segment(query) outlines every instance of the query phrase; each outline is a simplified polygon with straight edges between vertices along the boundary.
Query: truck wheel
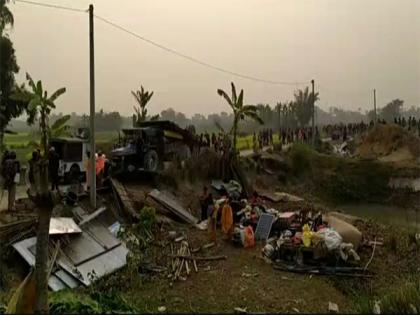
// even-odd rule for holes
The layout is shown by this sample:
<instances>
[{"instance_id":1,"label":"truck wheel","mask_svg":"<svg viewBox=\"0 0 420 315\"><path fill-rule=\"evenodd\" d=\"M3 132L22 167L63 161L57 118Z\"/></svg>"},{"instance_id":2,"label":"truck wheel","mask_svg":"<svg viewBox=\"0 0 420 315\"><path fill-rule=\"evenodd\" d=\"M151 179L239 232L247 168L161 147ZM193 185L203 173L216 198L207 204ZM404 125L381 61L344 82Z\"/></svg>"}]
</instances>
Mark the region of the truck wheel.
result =
<instances>
[{"instance_id":1,"label":"truck wheel","mask_svg":"<svg viewBox=\"0 0 420 315\"><path fill-rule=\"evenodd\" d=\"M149 150L144 156L143 162L144 168L145 170L154 172L158 170L159 164L159 158L157 152L154 150Z\"/></svg>"}]
</instances>

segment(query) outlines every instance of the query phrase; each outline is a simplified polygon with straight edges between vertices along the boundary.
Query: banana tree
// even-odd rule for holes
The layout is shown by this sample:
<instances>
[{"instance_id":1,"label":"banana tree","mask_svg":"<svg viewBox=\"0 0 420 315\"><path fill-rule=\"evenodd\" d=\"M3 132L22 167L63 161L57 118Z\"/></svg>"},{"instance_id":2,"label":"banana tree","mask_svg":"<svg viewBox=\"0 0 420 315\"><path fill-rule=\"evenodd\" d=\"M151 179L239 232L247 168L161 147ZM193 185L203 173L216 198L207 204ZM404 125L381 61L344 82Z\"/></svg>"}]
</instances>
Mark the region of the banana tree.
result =
<instances>
[{"instance_id":1,"label":"banana tree","mask_svg":"<svg viewBox=\"0 0 420 315\"><path fill-rule=\"evenodd\" d=\"M69 128L68 121L69 121L71 117L70 115L66 115L56 120L48 130L48 139L62 137L66 137L71 135ZM29 141L28 145L35 149L42 150L42 148L41 143L37 140L33 140ZM28 155L28 159L30 158L31 154L30 152ZM36 137L39 137L40 134L36 134Z\"/></svg>"},{"instance_id":2,"label":"banana tree","mask_svg":"<svg viewBox=\"0 0 420 315\"><path fill-rule=\"evenodd\" d=\"M237 97L236 88L233 82L231 82L232 95L230 96L224 91L222 89L218 89L217 92L220 96L224 98L231 108L233 112L234 116L233 124L230 133L233 134L233 152L235 157L237 153L236 149L238 126L240 121L249 118L263 125L263 121L259 116L257 107L253 105L244 105L243 100L244 94L242 89Z\"/></svg>"},{"instance_id":3,"label":"banana tree","mask_svg":"<svg viewBox=\"0 0 420 315\"><path fill-rule=\"evenodd\" d=\"M53 198L49 190L48 179L48 159L47 155L48 149L48 141L51 134L51 130L49 126L49 116L51 112L55 107L54 103L61 94L65 93L66 89L61 87L50 96L43 88L41 81L34 82L30 75L26 74L27 81L31 90L21 90L19 95L15 96L28 100L28 123L32 124L38 121L41 135L41 158L34 169L35 186L36 194L33 196L29 196L35 203L39 212L38 217L35 272L36 286L36 301L35 310L40 313L48 313L48 254L49 232L50 220L53 207ZM59 130L63 130L63 121L66 119L62 119L55 127Z\"/></svg>"}]
</instances>

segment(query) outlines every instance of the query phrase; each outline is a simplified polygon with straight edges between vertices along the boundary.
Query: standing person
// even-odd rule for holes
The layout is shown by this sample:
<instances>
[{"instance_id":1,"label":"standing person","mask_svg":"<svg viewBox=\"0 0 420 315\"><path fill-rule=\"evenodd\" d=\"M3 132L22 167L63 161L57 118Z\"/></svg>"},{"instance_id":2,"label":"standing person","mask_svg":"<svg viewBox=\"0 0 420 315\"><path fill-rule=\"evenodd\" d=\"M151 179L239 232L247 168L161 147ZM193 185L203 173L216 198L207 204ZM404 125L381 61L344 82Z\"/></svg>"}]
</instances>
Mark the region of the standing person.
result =
<instances>
[{"instance_id":1,"label":"standing person","mask_svg":"<svg viewBox=\"0 0 420 315\"><path fill-rule=\"evenodd\" d=\"M59 157L57 153L56 152L54 147L49 148L48 164L48 168L51 184L51 189L52 191L57 190L58 192L59 173L58 175L59 167Z\"/></svg>"},{"instance_id":2,"label":"standing person","mask_svg":"<svg viewBox=\"0 0 420 315\"><path fill-rule=\"evenodd\" d=\"M97 154L96 161L96 174L98 188L102 186L103 172L105 164L105 161L104 156L102 152L100 152Z\"/></svg>"},{"instance_id":3,"label":"standing person","mask_svg":"<svg viewBox=\"0 0 420 315\"><path fill-rule=\"evenodd\" d=\"M1 176L0 177L0 186L3 187L4 181L4 177L2 176L3 172L2 169L3 171L4 164L9 155L9 151L7 150L5 150L1 158L0 171ZM2 189L3 191L3 188Z\"/></svg>"},{"instance_id":4,"label":"standing person","mask_svg":"<svg viewBox=\"0 0 420 315\"><path fill-rule=\"evenodd\" d=\"M28 161L29 167L28 175L29 179L29 183L30 185L29 190L31 193L35 191L35 168L40 158L38 151L34 150L32 153L32 156L30 160Z\"/></svg>"},{"instance_id":5,"label":"standing person","mask_svg":"<svg viewBox=\"0 0 420 315\"><path fill-rule=\"evenodd\" d=\"M253 151L256 152L258 151L257 142L256 134L254 130L253 137Z\"/></svg>"},{"instance_id":6,"label":"standing person","mask_svg":"<svg viewBox=\"0 0 420 315\"><path fill-rule=\"evenodd\" d=\"M210 210L209 217L209 223L208 228L210 236L210 240L216 244L217 244L217 220L220 208L220 205L218 201L215 204L210 206L209 209Z\"/></svg>"},{"instance_id":7,"label":"standing person","mask_svg":"<svg viewBox=\"0 0 420 315\"><path fill-rule=\"evenodd\" d=\"M16 159L16 153L12 151L6 156L2 166L2 174L4 181L4 189L8 189L8 210L13 211L14 209L16 193L16 185L19 181L20 171L20 167L19 163Z\"/></svg>"},{"instance_id":8,"label":"standing person","mask_svg":"<svg viewBox=\"0 0 420 315\"><path fill-rule=\"evenodd\" d=\"M208 203L209 200L208 199L209 196L208 187L204 185L202 193L200 196L201 215L201 219L202 221L207 219Z\"/></svg>"},{"instance_id":9,"label":"standing person","mask_svg":"<svg viewBox=\"0 0 420 315\"><path fill-rule=\"evenodd\" d=\"M221 223L222 227L222 231L224 235L224 239L227 240L231 240L233 231L233 211L229 203L229 198L227 198L222 209Z\"/></svg>"},{"instance_id":10,"label":"standing person","mask_svg":"<svg viewBox=\"0 0 420 315\"><path fill-rule=\"evenodd\" d=\"M90 153L88 150L86 153L87 159L84 161L86 173L86 186L87 190L89 190L91 182L91 172Z\"/></svg>"}]
</instances>

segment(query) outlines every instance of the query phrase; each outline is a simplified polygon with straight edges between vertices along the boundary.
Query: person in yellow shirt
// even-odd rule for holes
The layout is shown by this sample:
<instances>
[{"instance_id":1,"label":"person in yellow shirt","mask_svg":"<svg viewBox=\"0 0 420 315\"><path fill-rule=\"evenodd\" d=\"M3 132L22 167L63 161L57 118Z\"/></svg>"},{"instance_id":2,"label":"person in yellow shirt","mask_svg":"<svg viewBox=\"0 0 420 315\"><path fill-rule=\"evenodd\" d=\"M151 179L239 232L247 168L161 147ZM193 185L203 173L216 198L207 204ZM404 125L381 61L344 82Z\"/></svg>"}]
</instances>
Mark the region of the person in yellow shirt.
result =
<instances>
[{"instance_id":1,"label":"person in yellow shirt","mask_svg":"<svg viewBox=\"0 0 420 315\"><path fill-rule=\"evenodd\" d=\"M229 199L226 199L226 200L222 209L221 223L222 227L222 231L224 235L224 239L226 240L230 240L232 239L233 229L233 212L231 207L229 203Z\"/></svg>"}]
</instances>

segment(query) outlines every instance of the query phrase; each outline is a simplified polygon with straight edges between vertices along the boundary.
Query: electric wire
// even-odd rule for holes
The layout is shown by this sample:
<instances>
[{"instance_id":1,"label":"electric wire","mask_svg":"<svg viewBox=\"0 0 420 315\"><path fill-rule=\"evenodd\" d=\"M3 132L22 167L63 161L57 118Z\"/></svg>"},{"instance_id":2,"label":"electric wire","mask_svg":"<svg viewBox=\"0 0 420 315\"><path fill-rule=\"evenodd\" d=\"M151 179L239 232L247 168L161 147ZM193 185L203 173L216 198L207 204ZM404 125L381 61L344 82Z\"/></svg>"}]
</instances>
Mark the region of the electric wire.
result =
<instances>
[{"instance_id":1,"label":"electric wire","mask_svg":"<svg viewBox=\"0 0 420 315\"><path fill-rule=\"evenodd\" d=\"M219 72L220 72L245 79L267 84L278 85L287 85L292 86L305 85L310 83L310 81L292 82L286 82L270 80L259 78L254 76L248 75L233 71L217 66L180 52L136 33L124 27L105 18L98 15L94 15L95 18L111 26L132 36L171 54L172 54L189 61ZM88 10L74 8L41 2L37 2L28 0L14 0L14 1L28 4L46 7L51 8L71 11L76 12L81 12L86 13Z\"/></svg>"}]
</instances>

